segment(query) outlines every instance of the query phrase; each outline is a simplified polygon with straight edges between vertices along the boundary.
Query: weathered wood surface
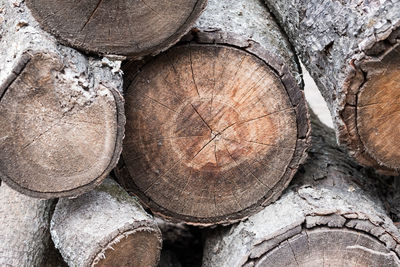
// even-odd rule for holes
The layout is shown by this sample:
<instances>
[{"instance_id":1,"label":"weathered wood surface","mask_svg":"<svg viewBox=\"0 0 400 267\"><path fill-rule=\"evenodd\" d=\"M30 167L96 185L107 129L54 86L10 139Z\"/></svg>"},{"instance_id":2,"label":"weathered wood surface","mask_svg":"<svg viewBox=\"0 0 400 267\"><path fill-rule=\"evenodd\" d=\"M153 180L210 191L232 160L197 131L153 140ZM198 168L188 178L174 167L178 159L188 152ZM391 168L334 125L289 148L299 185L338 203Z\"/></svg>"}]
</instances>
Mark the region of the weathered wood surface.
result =
<instances>
[{"instance_id":1,"label":"weathered wood surface","mask_svg":"<svg viewBox=\"0 0 400 267\"><path fill-rule=\"evenodd\" d=\"M400 117L399 113L400 85L400 0L376 1L325 1L321 0L291 1L266 0L267 4L287 33L293 45L327 101L336 126L336 132L340 144L344 145L359 162L366 166L371 166L389 174L398 174L400 167Z\"/></svg>"},{"instance_id":2,"label":"weathered wood surface","mask_svg":"<svg viewBox=\"0 0 400 267\"><path fill-rule=\"evenodd\" d=\"M286 39L266 10L264 5L258 1L240 1L232 5L225 1L211 0L189 36L184 37L186 41L153 59L139 62L131 62L124 66L127 124L123 155L117 170L118 181L130 192L138 196L152 211L169 220L201 225L228 223L239 220L258 210L277 198L290 181L305 156L308 140L309 129L307 108L305 104L299 67Z\"/></svg>"},{"instance_id":3,"label":"weathered wood surface","mask_svg":"<svg viewBox=\"0 0 400 267\"><path fill-rule=\"evenodd\" d=\"M79 1L75 0L26 0L27 4L30 9L43 28L51 33L64 44L89 52L97 53L102 55L107 54L124 55L135 58L151 54L156 54L174 44L187 32L203 10L206 4L207 0L142 0L138 1L128 0L116 0L112 1L92 0Z\"/></svg>"},{"instance_id":4,"label":"weathered wood surface","mask_svg":"<svg viewBox=\"0 0 400 267\"><path fill-rule=\"evenodd\" d=\"M122 77L119 67L121 62L88 58L75 50L58 45L56 40L40 28L27 9L23 1L8 1L0 1L0 129L0 178L16 190L34 197L47 198L78 195L93 188L103 180L116 164L121 151L125 119L122 95Z\"/></svg>"},{"instance_id":5,"label":"weathered wood surface","mask_svg":"<svg viewBox=\"0 0 400 267\"><path fill-rule=\"evenodd\" d=\"M60 199L57 205L51 221L51 235L55 245L60 251L62 256L69 266L122 266L145 267L156 266L159 259L161 247L161 233L152 217L146 213L137 201L126 193L120 186L110 179L106 179L98 188L75 199Z\"/></svg>"},{"instance_id":6,"label":"weathered wood surface","mask_svg":"<svg viewBox=\"0 0 400 267\"><path fill-rule=\"evenodd\" d=\"M52 200L38 200L21 194L7 186L5 183L1 183L0 188L0 266L31 267L41 267L45 262L47 249L50 242L50 231L49 233L51 206L54 206Z\"/></svg>"},{"instance_id":7,"label":"weathered wood surface","mask_svg":"<svg viewBox=\"0 0 400 267\"><path fill-rule=\"evenodd\" d=\"M367 176L364 169L351 161L336 145L333 131L315 120L312 124L313 129L312 138L313 142L308 160L293 180L292 184L279 200L242 222L231 227L220 228L211 233L206 240L203 261L203 266L357 266L400 266L400 233L386 214L382 203L378 196L379 191L374 177Z\"/></svg>"}]
</instances>

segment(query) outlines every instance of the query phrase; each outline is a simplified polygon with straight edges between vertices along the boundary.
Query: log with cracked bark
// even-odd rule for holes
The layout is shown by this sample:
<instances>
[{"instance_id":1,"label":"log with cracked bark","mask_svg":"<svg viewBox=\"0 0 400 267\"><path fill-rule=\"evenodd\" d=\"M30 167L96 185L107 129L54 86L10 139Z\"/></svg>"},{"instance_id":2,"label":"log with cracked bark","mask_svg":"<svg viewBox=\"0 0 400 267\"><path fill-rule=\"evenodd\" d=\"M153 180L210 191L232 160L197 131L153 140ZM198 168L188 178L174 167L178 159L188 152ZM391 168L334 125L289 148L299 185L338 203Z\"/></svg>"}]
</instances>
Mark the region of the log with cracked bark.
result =
<instances>
[{"instance_id":1,"label":"log with cracked bark","mask_svg":"<svg viewBox=\"0 0 400 267\"><path fill-rule=\"evenodd\" d=\"M24 1L16 0L0 1L0 158L0 178L13 188L25 194L36 197L47 198L78 195L93 188L103 180L115 165L121 152L125 118L123 109L122 88L122 80L118 61L103 60L86 57L75 50L59 45L55 39L41 29L26 7Z\"/></svg>"},{"instance_id":2,"label":"log with cracked bark","mask_svg":"<svg viewBox=\"0 0 400 267\"><path fill-rule=\"evenodd\" d=\"M99 187L75 199L59 199L51 221L51 235L55 245L60 251L62 256L69 266L121 266L144 267L156 266L159 259L161 247L161 233L152 217L145 212L136 199L130 196L114 181L108 178Z\"/></svg>"},{"instance_id":3,"label":"log with cracked bark","mask_svg":"<svg viewBox=\"0 0 400 267\"><path fill-rule=\"evenodd\" d=\"M51 33L64 44L89 52L104 54L124 55L137 58L150 54L155 54L166 49L178 41L190 28L205 7L207 0L117 0L112 1L94 0L26 0L27 4L42 27Z\"/></svg>"},{"instance_id":4,"label":"log with cracked bark","mask_svg":"<svg viewBox=\"0 0 400 267\"><path fill-rule=\"evenodd\" d=\"M334 132L313 118L312 127L312 144L308 160L293 180L293 183L280 199L246 221L228 228L216 230L209 235L205 244L203 266L357 266L400 266L400 233L386 214L378 193L377 181L373 174L366 175L365 169L352 162L335 143Z\"/></svg>"},{"instance_id":5,"label":"log with cracked bark","mask_svg":"<svg viewBox=\"0 0 400 267\"><path fill-rule=\"evenodd\" d=\"M167 219L196 225L205 225L234 222L254 213L277 198L290 181L305 156L308 143L309 126L307 108L305 103L299 66L287 40L265 8L258 0L241 0L232 5L227 1L211 0L190 34L185 37L185 42L152 59L139 62L131 62L124 66L127 122L127 129L121 163L116 172L120 182L127 190L136 195L154 212Z\"/></svg>"},{"instance_id":6,"label":"log with cracked bark","mask_svg":"<svg viewBox=\"0 0 400 267\"><path fill-rule=\"evenodd\" d=\"M50 232L49 232L51 208L54 207L52 200L39 200L23 195L7 186L5 183L1 183L0 190L0 266L41 267L45 262L47 249L50 243Z\"/></svg>"},{"instance_id":7,"label":"log with cracked bark","mask_svg":"<svg viewBox=\"0 0 400 267\"><path fill-rule=\"evenodd\" d=\"M336 125L336 131L340 144L344 145L361 164L374 167L384 173L391 174L398 174L400 169L400 67L400 0L374 1L353 0L349 1L330 1L316 0L296 1L266 0L268 5L286 31L293 45L327 101Z\"/></svg>"}]
</instances>

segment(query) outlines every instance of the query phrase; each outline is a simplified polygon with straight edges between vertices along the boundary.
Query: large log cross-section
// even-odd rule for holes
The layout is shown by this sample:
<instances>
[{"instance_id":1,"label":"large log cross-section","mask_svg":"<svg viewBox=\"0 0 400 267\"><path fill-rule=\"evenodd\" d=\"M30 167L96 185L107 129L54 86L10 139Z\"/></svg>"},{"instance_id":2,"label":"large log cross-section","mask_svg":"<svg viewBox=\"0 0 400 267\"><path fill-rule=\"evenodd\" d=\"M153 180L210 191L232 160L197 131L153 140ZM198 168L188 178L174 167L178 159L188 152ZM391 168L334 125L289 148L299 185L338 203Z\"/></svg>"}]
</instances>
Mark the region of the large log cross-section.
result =
<instances>
[{"instance_id":1,"label":"large log cross-section","mask_svg":"<svg viewBox=\"0 0 400 267\"><path fill-rule=\"evenodd\" d=\"M117 172L121 183L130 191L138 195L153 211L173 220L196 224L228 223L245 217L276 199L287 185L305 156L309 126L298 65L285 36L279 29L263 4L258 1L246 1L242 0L232 5L225 1L210 1L207 8L196 24L188 40L153 59L143 62L132 62L123 67L126 74L125 83L127 128L121 164Z\"/></svg>"}]
</instances>

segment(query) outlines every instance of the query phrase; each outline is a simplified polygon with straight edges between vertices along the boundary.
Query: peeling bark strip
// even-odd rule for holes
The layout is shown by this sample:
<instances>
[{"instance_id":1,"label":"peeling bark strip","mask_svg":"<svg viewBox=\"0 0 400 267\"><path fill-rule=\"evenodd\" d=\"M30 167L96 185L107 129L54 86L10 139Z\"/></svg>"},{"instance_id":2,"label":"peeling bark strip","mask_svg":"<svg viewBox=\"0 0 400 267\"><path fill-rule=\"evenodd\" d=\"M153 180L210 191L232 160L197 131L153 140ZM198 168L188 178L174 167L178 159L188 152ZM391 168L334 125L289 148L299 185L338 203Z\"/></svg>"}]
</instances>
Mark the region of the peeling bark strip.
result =
<instances>
[{"instance_id":1,"label":"peeling bark strip","mask_svg":"<svg viewBox=\"0 0 400 267\"><path fill-rule=\"evenodd\" d=\"M120 182L127 190L136 195L156 213L169 220L202 225L234 222L248 216L277 198L290 181L305 156L309 130L307 110L304 99L298 65L286 39L260 2L256 0L242 0L232 5L224 1L211 0L191 35L186 37L189 43L178 45L161 55L146 62L131 62L124 67L126 89L127 131L121 163L117 169Z\"/></svg>"},{"instance_id":2,"label":"peeling bark strip","mask_svg":"<svg viewBox=\"0 0 400 267\"><path fill-rule=\"evenodd\" d=\"M35 17L44 29L51 33L64 44L89 52L101 54L111 54L122 55L137 58L150 54L156 54L177 42L190 28L196 20L206 5L207 0L115 0L111 1L95 0L26 0L27 4Z\"/></svg>"},{"instance_id":3,"label":"peeling bark strip","mask_svg":"<svg viewBox=\"0 0 400 267\"><path fill-rule=\"evenodd\" d=\"M26 8L23 2L13 1L1 1L0 6L0 17L1 23L0 34L0 178L13 188L27 195L43 198L48 198L79 195L101 183L117 162L121 151L125 119L122 96L118 90L122 90L122 81L118 62L88 58L72 49L58 45L55 39L41 30Z\"/></svg>"},{"instance_id":4,"label":"peeling bark strip","mask_svg":"<svg viewBox=\"0 0 400 267\"><path fill-rule=\"evenodd\" d=\"M6 184L2 183L0 187L0 254L0 266L40 267L44 265L47 250L50 240L49 225L50 227L50 212L53 201L47 200L37 200L23 195L9 188Z\"/></svg>"},{"instance_id":5,"label":"peeling bark strip","mask_svg":"<svg viewBox=\"0 0 400 267\"><path fill-rule=\"evenodd\" d=\"M375 167L386 173L398 174L400 169L400 105L400 0L370 1L353 0L349 1L327 1L317 0L295 1L265 0L288 34L300 57L316 82L323 95L327 101L336 125L336 131L339 138L339 143L347 147L350 152L362 165Z\"/></svg>"},{"instance_id":6,"label":"peeling bark strip","mask_svg":"<svg viewBox=\"0 0 400 267\"><path fill-rule=\"evenodd\" d=\"M291 186L280 199L245 221L231 227L221 228L209 233L205 243L203 266L305 266L400 266L400 233L386 214L378 195L377 178L366 175L363 169L349 159L335 144L334 132L321 124L313 114L312 145L308 160L295 177Z\"/></svg>"},{"instance_id":7,"label":"peeling bark strip","mask_svg":"<svg viewBox=\"0 0 400 267\"><path fill-rule=\"evenodd\" d=\"M156 266L159 259L161 247L161 233L152 217L146 213L136 200L128 195L120 186L110 179L106 179L98 188L75 199L59 199L51 223L51 235L55 245L60 251L62 256L69 266L123 266L146 267Z\"/></svg>"}]
</instances>

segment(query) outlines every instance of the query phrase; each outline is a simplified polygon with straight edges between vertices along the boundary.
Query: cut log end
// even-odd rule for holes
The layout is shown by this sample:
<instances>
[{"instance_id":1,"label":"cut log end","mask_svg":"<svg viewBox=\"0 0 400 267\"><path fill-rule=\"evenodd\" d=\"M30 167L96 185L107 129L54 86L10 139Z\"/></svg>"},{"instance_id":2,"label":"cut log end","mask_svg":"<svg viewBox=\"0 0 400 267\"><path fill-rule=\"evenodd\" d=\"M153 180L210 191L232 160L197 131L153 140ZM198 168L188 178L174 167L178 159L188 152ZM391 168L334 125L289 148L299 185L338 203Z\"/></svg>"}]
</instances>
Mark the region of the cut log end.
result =
<instances>
[{"instance_id":1,"label":"cut log end","mask_svg":"<svg viewBox=\"0 0 400 267\"><path fill-rule=\"evenodd\" d=\"M26 53L18 67L14 72L15 76L0 88L2 93L0 102L0 178L20 192L36 197L45 198L78 195L100 183L116 164L119 156L122 139L123 104L120 96L116 89L110 89L100 85L96 89L70 78L68 72L57 56L43 53L32 54Z\"/></svg>"},{"instance_id":2,"label":"cut log end","mask_svg":"<svg viewBox=\"0 0 400 267\"><path fill-rule=\"evenodd\" d=\"M362 86L358 95L357 118L357 126L359 135L362 142L366 149L367 153L381 165L395 169L400 169L400 92L400 40L396 47L391 50L379 59L369 61L367 60L362 63L361 68L365 74L366 81Z\"/></svg>"},{"instance_id":3,"label":"cut log end","mask_svg":"<svg viewBox=\"0 0 400 267\"><path fill-rule=\"evenodd\" d=\"M304 143L298 142L298 120L308 120L301 117L291 102L291 98L279 77L264 61L249 53L237 48L220 45L202 45L193 44L178 46L144 65L141 71L132 80L126 91L127 133L124 144L123 159L126 171L120 171L122 183L130 190L139 195L153 211L165 217L195 224L219 223L238 219L244 216L264 202L271 201L291 178L290 167L297 165L300 159L294 155L304 153ZM129 70L125 70L129 77Z\"/></svg>"},{"instance_id":4,"label":"cut log end","mask_svg":"<svg viewBox=\"0 0 400 267\"><path fill-rule=\"evenodd\" d=\"M131 267L140 266L156 266L160 255L160 240L159 233L152 228L142 227L129 232L123 233L117 237L99 253L93 262L92 266L104 267L111 266L133 266Z\"/></svg>"},{"instance_id":5,"label":"cut log end","mask_svg":"<svg viewBox=\"0 0 400 267\"><path fill-rule=\"evenodd\" d=\"M177 0L173 1L163 0L129 1L125 0L115 1L89 0L79 1L28 0L27 4L35 17L42 26L64 43L85 51L103 54L114 54L130 56L136 58L163 50L179 40L182 35L186 33L205 7L206 0Z\"/></svg>"},{"instance_id":6,"label":"cut log end","mask_svg":"<svg viewBox=\"0 0 400 267\"><path fill-rule=\"evenodd\" d=\"M385 247L385 245L375 238L358 231L347 229L336 229L321 227L311 229L307 229L283 242L260 258L256 260L254 266L398 266L399 260L396 254Z\"/></svg>"},{"instance_id":7,"label":"cut log end","mask_svg":"<svg viewBox=\"0 0 400 267\"><path fill-rule=\"evenodd\" d=\"M112 266L153 267L157 266L160 254L162 242L161 233L152 217L148 215L134 198L129 195L111 179L107 179L98 188L73 199L59 199L51 223L51 233L54 243L69 266Z\"/></svg>"}]
</instances>

